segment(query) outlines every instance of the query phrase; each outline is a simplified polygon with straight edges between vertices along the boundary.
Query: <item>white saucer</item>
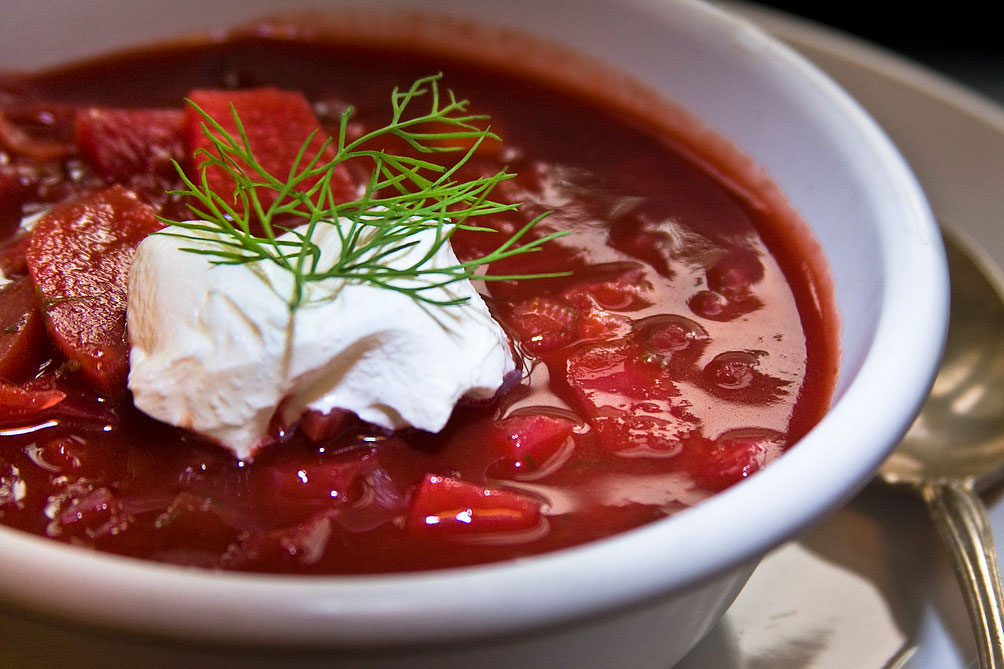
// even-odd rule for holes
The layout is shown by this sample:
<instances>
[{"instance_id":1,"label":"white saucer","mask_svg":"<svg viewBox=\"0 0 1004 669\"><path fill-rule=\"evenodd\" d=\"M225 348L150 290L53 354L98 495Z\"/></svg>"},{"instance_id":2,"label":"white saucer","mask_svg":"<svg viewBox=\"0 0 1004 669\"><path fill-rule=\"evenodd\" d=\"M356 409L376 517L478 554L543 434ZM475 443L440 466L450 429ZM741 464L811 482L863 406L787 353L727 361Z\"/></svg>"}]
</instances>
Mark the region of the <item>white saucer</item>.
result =
<instances>
[{"instance_id":1,"label":"white saucer","mask_svg":"<svg viewBox=\"0 0 1004 669\"><path fill-rule=\"evenodd\" d=\"M780 547L765 560L719 626L679 666L683 669L845 669L849 667L910 667L946 669L976 665L976 653L963 603L945 554L921 504L911 496L873 485L797 542ZM1004 266L1004 234L1000 233L1004 208L1004 111L973 93L869 45L806 23L750 6L729 4L727 8L746 15L800 50L846 87L885 128L915 169L941 221L973 238L999 264ZM0 612L0 644L3 666L169 666L190 656L155 647L146 648ZM1000 552L1004 551L1004 502L990 509Z\"/></svg>"},{"instance_id":2,"label":"white saucer","mask_svg":"<svg viewBox=\"0 0 1004 669\"><path fill-rule=\"evenodd\" d=\"M962 599L951 568L922 504L909 495L873 485L802 539L779 548L764 561L723 621L679 667L802 669L861 667L907 667L947 669L978 665L976 651ZM1000 180L1004 174L1004 109L968 90L868 44L789 17L746 5L730 4L726 7L749 17L796 48L841 83L879 121L914 168L941 223L971 238L999 267L1004 266L1004 193ZM1004 548L1004 502L990 506L999 554Z\"/></svg>"}]
</instances>

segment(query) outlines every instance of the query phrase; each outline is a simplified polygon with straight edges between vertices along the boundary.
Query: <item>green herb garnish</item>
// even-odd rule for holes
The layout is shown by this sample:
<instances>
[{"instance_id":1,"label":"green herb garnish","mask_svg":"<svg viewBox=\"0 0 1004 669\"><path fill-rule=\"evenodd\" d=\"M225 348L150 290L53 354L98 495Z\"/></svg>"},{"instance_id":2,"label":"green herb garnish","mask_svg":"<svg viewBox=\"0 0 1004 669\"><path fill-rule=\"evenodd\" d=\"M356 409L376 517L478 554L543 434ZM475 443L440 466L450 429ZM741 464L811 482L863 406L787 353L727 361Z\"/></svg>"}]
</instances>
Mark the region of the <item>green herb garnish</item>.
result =
<instances>
[{"instance_id":1,"label":"green herb garnish","mask_svg":"<svg viewBox=\"0 0 1004 669\"><path fill-rule=\"evenodd\" d=\"M315 133L306 138L288 175L271 175L255 158L237 111L231 107L238 132L236 138L190 100L204 120L203 129L213 148L199 151L201 181L194 182L175 164L186 188L171 193L192 199L188 206L200 222L162 221L185 232L162 233L186 239L212 242L209 247L187 247L185 251L212 256L214 264L242 264L267 260L291 272L295 287L288 303L291 310L304 303L307 283L335 278L363 282L404 293L420 301L445 307L461 303L467 299L437 300L422 294L428 290L472 278L488 281L529 279L565 276L567 272L508 275L476 274L480 267L516 255L538 251L543 244L567 233L555 232L521 244L521 240L547 213L537 216L487 255L448 267L429 267L428 262L458 229L498 234L497 230L468 223L469 218L515 210L520 205L496 202L488 198L495 185L516 175L504 169L491 176L465 181L455 181L456 174L485 140L500 140L490 129L477 127L489 117L468 113L468 100L457 100L451 90L441 95L438 75L417 80L407 91L393 90L391 122L350 142L346 136L352 108L342 114L337 138L327 138L316 152L310 149ZM359 199L340 203L333 201L329 186L337 166L350 159L371 161L371 177ZM370 148L376 139L390 135L403 139L420 154L463 152L452 166ZM341 241L340 255L330 267L320 267L320 249L312 239L319 226L335 226ZM386 263L396 254L419 243L416 234L434 229L434 241L423 258L407 267L391 267ZM223 169L234 181L234 193L213 193L207 175L210 168ZM412 114L409 107L422 99L429 101L426 113ZM260 188L277 194L267 207L259 196ZM294 228L301 229L294 240L278 238ZM450 139L471 142L470 148L450 146Z\"/></svg>"}]
</instances>

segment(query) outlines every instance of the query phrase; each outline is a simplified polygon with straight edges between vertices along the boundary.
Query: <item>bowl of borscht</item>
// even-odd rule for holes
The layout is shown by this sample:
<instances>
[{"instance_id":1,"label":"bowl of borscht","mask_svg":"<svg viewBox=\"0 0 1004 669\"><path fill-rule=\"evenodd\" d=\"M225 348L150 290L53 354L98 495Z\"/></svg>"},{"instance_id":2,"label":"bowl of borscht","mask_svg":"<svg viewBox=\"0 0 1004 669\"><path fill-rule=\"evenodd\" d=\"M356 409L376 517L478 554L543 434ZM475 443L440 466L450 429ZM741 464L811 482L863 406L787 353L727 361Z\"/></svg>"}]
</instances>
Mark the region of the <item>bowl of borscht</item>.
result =
<instances>
[{"instance_id":1,"label":"bowl of borscht","mask_svg":"<svg viewBox=\"0 0 1004 669\"><path fill-rule=\"evenodd\" d=\"M938 230L915 180L889 140L843 91L787 48L719 8L690 0L273 2L16 2L0 30L0 604L9 612L85 633L129 657L361 666L668 666L681 658L721 617L763 555L836 508L864 484L909 425L932 380L947 321L947 279Z\"/></svg>"}]
</instances>

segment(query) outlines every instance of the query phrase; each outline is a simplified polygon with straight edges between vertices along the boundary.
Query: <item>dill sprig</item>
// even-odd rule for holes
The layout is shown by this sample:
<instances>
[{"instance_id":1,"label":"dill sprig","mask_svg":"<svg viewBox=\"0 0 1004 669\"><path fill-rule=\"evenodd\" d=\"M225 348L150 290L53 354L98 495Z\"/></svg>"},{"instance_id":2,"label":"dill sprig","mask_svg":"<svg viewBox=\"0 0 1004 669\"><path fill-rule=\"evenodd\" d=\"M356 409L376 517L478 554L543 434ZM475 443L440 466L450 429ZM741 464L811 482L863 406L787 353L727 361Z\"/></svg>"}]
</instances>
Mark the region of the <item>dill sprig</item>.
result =
<instances>
[{"instance_id":1,"label":"dill sprig","mask_svg":"<svg viewBox=\"0 0 1004 669\"><path fill-rule=\"evenodd\" d=\"M457 100L452 91L440 92L440 74L416 80L407 91L395 88L391 96L392 116L390 123L350 141L347 130L353 109L342 112L337 137L327 137L316 151L311 149L317 131L305 139L288 174L272 175L255 157L237 110L230 105L238 133L230 133L191 100L186 101L203 117L203 131L213 147L197 151L200 180L195 182L175 163L185 188L171 192L186 198L197 221L162 220L175 231L164 233L201 243L182 250L210 256L214 264L274 263L291 273L295 284L288 303L291 311L305 302L308 283L332 279L362 282L403 293L425 303L447 306L463 303L467 298L444 300L425 295L427 291L468 279L491 281L543 278L568 275L564 272L511 275L478 273L480 268L517 255L539 251L542 245L567 233L557 232L524 241L530 231L547 213L531 220L488 254L447 267L435 267L429 262L458 229L500 234L495 229L470 223L470 218L516 210L520 205L493 201L489 194L499 182L516 176L504 169L492 175L465 181L456 180L457 173L483 142L500 140L488 127L480 127L489 117L470 113L468 100ZM362 159L372 163L371 175L357 200L336 203L330 187L336 168L346 161ZM417 157L396 154L370 147L380 138L390 135L401 138L419 154L458 152L458 159L450 166ZM337 258L321 265L321 251L313 238L320 226L334 226L342 244ZM434 237L425 255L406 267L395 267L389 262L421 241L415 236L431 230ZM210 186L209 169L220 168L234 181L233 193L216 193ZM411 109L425 99L428 110L415 114ZM264 191L273 196L263 200Z\"/></svg>"}]
</instances>

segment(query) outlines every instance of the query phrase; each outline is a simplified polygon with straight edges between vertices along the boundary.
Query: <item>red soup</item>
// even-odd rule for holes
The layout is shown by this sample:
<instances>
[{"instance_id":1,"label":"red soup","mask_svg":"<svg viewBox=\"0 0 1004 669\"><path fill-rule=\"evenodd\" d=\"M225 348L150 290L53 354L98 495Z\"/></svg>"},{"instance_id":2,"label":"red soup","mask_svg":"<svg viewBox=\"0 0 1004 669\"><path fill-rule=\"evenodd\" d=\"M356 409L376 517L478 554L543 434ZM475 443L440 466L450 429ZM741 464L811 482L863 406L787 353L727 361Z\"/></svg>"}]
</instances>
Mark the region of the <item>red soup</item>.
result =
<instances>
[{"instance_id":1,"label":"red soup","mask_svg":"<svg viewBox=\"0 0 1004 669\"><path fill-rule=\"evenodd\" d=\"M602 538L675 513L756 473L803 436L827 409L837 368L833 313L820 299L822 270L791 232L798 223L762 193L708 158L714 149L668 137L660 123L593 95L451 58L297 38L240 34L220 42L168 46L25 76L0 76L0 266L6 279L0 301L0 522L19 530L101 551L178 564L233 570L322 574L391 572L468 565L532 555ZM502 138L478 145L454 176L463 180L510 170L489 197L521 207L480 217L476 224L498 232L458 231L451 240L459 259L479 257L543 212L550 212L523 241L560 231L569 233L488 268L493 274L565 273L556 277L478 283L478 289L509 337L521 375L488 402L460 402L442 431L382 430L343 412L305 414L298 424L277 426L270 443L245 460L205 438L150 418L134 407L126 385L130 336L125 330L128 271L137 243L168 221L191 219L178 168L198 180L197 151L206 141L184 98L194 98L215 119L228 124L230 101L276 171L284 172L308 135L338 137L341 112L354 109L345 133L353 138L389 123L391 91L440 72L441 91L452 90ZM345 163L328 185L337 198L352 198L370 177L363 166ZM421 153L421 157L453 165L458 153ZM387 142L380 149L418 156L404 142ZM211 187L231 192L225 176L208 175ZM465 157L470 138L437 139L458 145Z\"/></svg>"}]
</instances>

